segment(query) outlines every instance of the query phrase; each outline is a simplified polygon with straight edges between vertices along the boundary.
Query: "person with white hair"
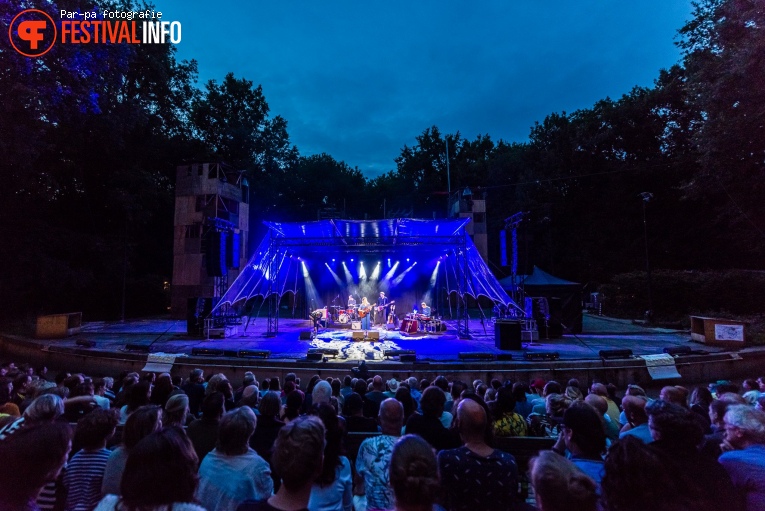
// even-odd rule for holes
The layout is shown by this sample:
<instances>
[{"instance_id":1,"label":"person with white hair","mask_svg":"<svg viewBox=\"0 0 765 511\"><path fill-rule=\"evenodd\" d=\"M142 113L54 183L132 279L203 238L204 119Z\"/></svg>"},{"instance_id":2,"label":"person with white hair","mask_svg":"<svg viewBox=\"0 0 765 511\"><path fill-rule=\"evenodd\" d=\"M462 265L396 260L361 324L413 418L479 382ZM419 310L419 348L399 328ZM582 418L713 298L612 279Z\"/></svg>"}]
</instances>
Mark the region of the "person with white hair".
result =
<instances>
[{"instance_id":1,"label":"person with white hair","mask_svg":"<svg viewBox=\"0 0 765 511\"><path fill-rule=\"evenodd\" d=\"M736 493L745 495L746 502L745 511L760 511L765 510L765 412L753 408L747 405L731 405L724 416L725 439L722 447L725 452L719 458L720 463L730 475Z\"/></svg>"}]
</instances>

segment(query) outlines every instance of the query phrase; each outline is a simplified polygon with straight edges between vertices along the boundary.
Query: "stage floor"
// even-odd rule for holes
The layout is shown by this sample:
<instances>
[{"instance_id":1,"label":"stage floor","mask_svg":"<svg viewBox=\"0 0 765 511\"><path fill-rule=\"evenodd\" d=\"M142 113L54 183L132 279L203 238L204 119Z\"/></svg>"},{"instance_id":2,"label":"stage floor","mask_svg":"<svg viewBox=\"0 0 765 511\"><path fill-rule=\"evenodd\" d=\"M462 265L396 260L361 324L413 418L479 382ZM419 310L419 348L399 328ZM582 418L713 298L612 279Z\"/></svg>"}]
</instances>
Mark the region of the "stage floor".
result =
<instances>
[{"instance_id":1,"label":"stage floor","mask_svg":"<svg viewBox=\"0 0 765 511\"><path fill-rule=\"evenodd\" d=\"M493 323L470 320L470 339L458 338L455 321L446 321L447 330L439 334L404 335L396 330L375 329L379 334L379 340L354 341L349 328L322 328L314 339L300 340L300 331L310 331L312 323L307 320L279 319L279 333L273 337L266 337L266 320L261 318L251 321L246 330L241 325L233 336L217 339L203 339L186 336L186 322L178 320L149 319L120 322L97 322L85 323L79 336L54 342L59 346L74 346L77 338L95 341L97 350L122 351L126 343L149 346L151 353L190 355L193 348L207 348L227 350L270 350L270 359L305 359L307 351L312 348L326 348L338 350L337 362L347 361L356 364L359 360L382 361L386 350L415 350L418 361L448 362L460 360L459 353L473 353L512 354L515 360L521 359L525 353L557 352L562 360L576 360L599 359L599 350L631 349L635 355L659 354L667 347L687 346L713 353L722 349L691 343L689 332L637 326L626 320L584 315L584 334L566 335L558 339L542 339L533 343L524 343L522 350L504 351L495 347Z\"/></svg>"}]
</instances>

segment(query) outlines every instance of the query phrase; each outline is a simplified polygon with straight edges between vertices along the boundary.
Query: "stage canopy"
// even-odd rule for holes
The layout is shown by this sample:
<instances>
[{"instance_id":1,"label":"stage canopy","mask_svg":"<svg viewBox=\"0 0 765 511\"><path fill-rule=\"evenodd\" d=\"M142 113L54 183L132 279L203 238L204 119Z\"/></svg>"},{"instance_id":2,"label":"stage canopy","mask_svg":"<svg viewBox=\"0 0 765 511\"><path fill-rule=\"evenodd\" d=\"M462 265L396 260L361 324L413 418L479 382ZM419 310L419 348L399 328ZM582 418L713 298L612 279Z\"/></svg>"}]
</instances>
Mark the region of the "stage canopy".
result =
<instances>
[{"instance_id":1,"label":"stage canopy","mask_svg":"<svg viewBox=\"0 0 765 511\"><path fill-rule=\"evenodd\" d=\"M474 298L483 297L521 311L504 290L481 257L465 229L468 219L419 220L415 219L397 219L354 221L336 219L304 223L264 222L269 230L246 266L215 307L241 302L254 297L280 297L287 293L295 293L310 281L317 281L316 288L322 288L321 278L340 289L350 286L360 286L376 278L376 289L387 290L415 274L425 275L449 293L456 293L463 302L466 295Z\"/></svg>"}]
</instances>

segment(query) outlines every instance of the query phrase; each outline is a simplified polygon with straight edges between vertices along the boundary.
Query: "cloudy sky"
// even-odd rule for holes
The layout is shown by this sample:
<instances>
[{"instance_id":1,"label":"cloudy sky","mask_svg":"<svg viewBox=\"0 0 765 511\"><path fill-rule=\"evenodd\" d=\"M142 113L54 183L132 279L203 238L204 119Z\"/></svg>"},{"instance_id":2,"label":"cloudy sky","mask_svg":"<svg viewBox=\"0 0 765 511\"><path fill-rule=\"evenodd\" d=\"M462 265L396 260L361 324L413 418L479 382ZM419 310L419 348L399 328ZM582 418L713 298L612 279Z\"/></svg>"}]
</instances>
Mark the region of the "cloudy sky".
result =
<instances>
[{"instance_id":1,"label":"cloudy sky","mask_svg":"<svg viewBox=\"0 0 765 511\"><path fill-rule=\"evenodd\" d=\"M429 125L473 140L479 133L508 141L527 141L530 127L550 113L585 108L607 96L618 98L636 85L650 86L660 70L677 62L680 55L674 44L676 32L691 15L690 0L579 0L477 0L470 2L451 0L355 0L271 0L192 2L185 0L155 0L165 20L182 21L182 41L179 45L179 58L198 60L200 85L211 79L221 80L228 71L262 85L272 113L287 118L291 138L304 156L325 152L373 177L396 167L393 159Z\"/></svg>"}]
</instances>

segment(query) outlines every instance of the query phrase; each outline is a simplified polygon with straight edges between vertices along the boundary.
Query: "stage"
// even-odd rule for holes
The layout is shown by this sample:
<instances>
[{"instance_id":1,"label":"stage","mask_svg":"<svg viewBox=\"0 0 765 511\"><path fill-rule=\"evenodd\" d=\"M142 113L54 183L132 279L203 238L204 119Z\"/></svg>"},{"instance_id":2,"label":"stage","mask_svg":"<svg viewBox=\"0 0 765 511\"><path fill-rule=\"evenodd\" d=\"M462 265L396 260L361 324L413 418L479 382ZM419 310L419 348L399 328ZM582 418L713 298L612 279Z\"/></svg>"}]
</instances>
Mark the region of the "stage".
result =
<instances>
[{"instance_id":1,"label":"stage","mask_svg":"<svg viewBox=\"0 0 765 511\"><path fill-rule=\"evenodd\" d=\"M195 367L224 372L236 383L248 369L260 377L282 375L292 371L309 378L313 373L342 378L364 359L372 372L388 377L431 376L442 374L467 381L474 378L508 377L526 379L538 377L562 379L576 377L588 381L597 378L623 385L630 383L652 384L645 361L638 356L662 354L666 348L689 347L693 353L674 358L681 377L672 383L704 382L724 378L751 377L765 361L765 348L747 348L735 352L691 342L689 332L639 326L628 321L584 314L584 333L523 344L522 350L500 350L495 346L494 329L491 321L469 320L470 338L459 338L453 322L446 320L446 332L435 334L402 335L399 331L378 329L380 339L360 341L352 339L352 330L345 328L322 328L315 338L301 340L301 332L311 332L310 320L280 318L278 335L268 338L265 318L254 319L246 328L227 338L209 339L187 336L185 322L167 319L148 319L119 322L84 322L81 334L61 340L34 339L29 336L0 335L0 353L4 360L29 361L36 365L46 364L51 370L83 371L89 374L117 374L123 370L142 370L149 358L174 358L170 371L185 377ZM398 357L385 357L385 351L410 350L414 352L414 360L401 361ZM630 349L633 355L605 359L600 356L601 350L621 350ZM310 360L306 355L312 350L330 350L317 360ZM259 356L269 353L267 358L241 358L241 353Z\"/></svg>"}]
</instances>

